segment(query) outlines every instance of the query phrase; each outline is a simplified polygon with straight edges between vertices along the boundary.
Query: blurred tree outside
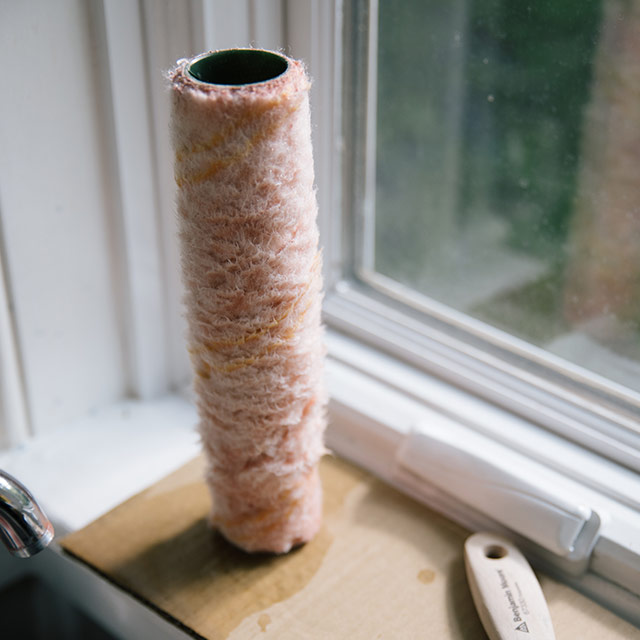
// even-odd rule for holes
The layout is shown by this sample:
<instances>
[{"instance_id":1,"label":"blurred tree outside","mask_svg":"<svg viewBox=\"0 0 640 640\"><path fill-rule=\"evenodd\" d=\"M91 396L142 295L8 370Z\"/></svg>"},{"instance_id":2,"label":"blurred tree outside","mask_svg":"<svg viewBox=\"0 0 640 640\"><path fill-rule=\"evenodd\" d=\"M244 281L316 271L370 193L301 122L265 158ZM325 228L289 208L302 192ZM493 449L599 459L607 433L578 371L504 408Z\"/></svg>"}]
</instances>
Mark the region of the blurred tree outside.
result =
<instances>
[{"instance_id":1,"label":"blurred tree outside","mask_svg":"<svg viewBox=\"0 0 640 640\"><path fill-rule=\"evenodd\" d=\"M373 242L374 270L422 294L636 389L640 354L640 180L640 2L629 0L540 0L526 3L519 0L379 0L376 93L375 220L369 220L365 242Z\"/></svg>"},{"instance_id":2,"label":"blurred tree outside","mask_svg":"<svg viewBox=\"0 0 640 640\"><path fill-rule=\"evenodd\" d=\"M448 0L396 2L379 0L375 250L375 267L379 272L519 336L536 342L549 340L566 328L562 315L562 281L569 224L574 205L585 107L588 103L602 12L600 0L573 0L527 3L510 0ZM487 281L485 288L477 285L482 276ZM508 277L520 267L521 277ZM456 287L463 292L456 298L453 293Z\"/></svg>"}]
</instances>

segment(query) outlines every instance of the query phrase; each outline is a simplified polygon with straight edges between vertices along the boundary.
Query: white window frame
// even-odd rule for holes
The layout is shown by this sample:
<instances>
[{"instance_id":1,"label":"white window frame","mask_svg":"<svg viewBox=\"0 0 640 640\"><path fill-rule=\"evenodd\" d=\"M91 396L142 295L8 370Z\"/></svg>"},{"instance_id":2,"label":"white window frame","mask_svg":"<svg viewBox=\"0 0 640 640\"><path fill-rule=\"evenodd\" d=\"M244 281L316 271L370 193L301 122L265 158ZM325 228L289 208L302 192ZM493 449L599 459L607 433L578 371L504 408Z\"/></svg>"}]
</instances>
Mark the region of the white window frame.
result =
<instances>
[{"instance_id":1,"label":"white window frame","mask_svg":"<svg viewBox=\"0 0 640 640\"><path fill-rule=\"evenodd\" d=\"M367 289L345 276L350 264L348 208L353 205L343 190L344 184L360 179L359 211L373 207L373 137L375 82L368 71L368 115L358 114L360 123L365 123L365 147L354 177L344 165L345 149L352 141L341 136L343 56L341 34L347 0L336 2L333 13L324 2L289 3L296 9L287 16L305 47L293 52L308 61L314 82L312 101L318 135L314 141L325 260L326 298L324 308L329 331L330 428L328 446L470 529L489 528L510 532L540 565L640 625L640 477L631 469L638 469L640 446L638 427L637 399L620 388L616 415L606 403L596 404L579 391L585 375L578 367L569 367L574 386L559 398L556 387L540 374L526 376L501 359L503 346L499 332L492 334L492 343L471 347L424 323L411 314L393 309L379 296L402 297L397 284L360 273L370 285ZM475 494L454 496L443 489L442 481L426 467L419 475L402 459L407 447L416 444L416 434L445 433L454 427L470 437L484 438L487 451L496 445L533 461L534 471L553 479L559 495L573 496L576 505L589 504L600 521L597 536L581 558L563 557L517 533L504 516L500 521L470 507ZM417 305L442 324L469 326L468 319L430 300L422 299ZM521 342L521 354L546 366L552 358ZM376 30L375 0L371 0L370 29ZM368 41L369 59L375 59L375 42ZM488 335L484 325L477 334ZM436 446L432 438L424 446Z\"/></svg>"},{"instance_id":2,"label":"white window frame","mask_svg":"<svg viewBox=\"0 0 640 640\"><path fill-rule=\"evenodd\" d=\"M537 563L640 626L640 483L636 474L579 446L577 433L550 433L537 427L509 384L479 400L474 385L486 369L460 386L461 362L445 338L409 316L391 311L374 296L345 279L346 230L343 161L346 142L342 135L343 0L191 0L186 3L152 0L104 0L93 5L102 28L105 67L100 71L110 103L113 171L121 216L116 226L126 258L120 266L126 285L120 293L124 302L127 387L138 401L117 403L91 416L83 416L55 434L34 432L29 423L29 400L22 369L19 328L12 313L12 288L6 263L0 264L0 343L3 355L0 377L0 414L5 446L22 445L0 453L0 466L21 477L54 513L65 531L78 528L192 456L198 447L192 427L196 416L190 403L169 393L182 390L190 376L183 341L176 235L173 223L173 182L167 129L168 97L164 88L148 76L158 60L168 69L180 49L200 50L250 44L284 50L306 62L313 80L311 96L315 161L326 286L325 316L328 325L330 409L329 447L469 528L492 528L515 534L506 523L470 507L460 493L455 498L407 456L407 445L419 444L433 432L457 429L518 455L525 455L533 466L599 515L600 528L591 553L577 558L562 557L520 535L514 537ZM141 473L137 448L124 455L113 433L124 437L133 429L137 434L136 447L154 437L155 465ZM601 443L612 456L620 441L614 422ZM139 181L130 181L131 165L148 167ZM100 449L90 468L83 461L88 451ZM108 472L116 463L121 471L115 487ZM135 76L147 78L144 90L130 86ZM69 457L63 469L52 450ZM505 389L515 404L504 407ZM585 413L568 417L587 422ZM431 314L441 311L430 303Z\"/></svg>"},{"instance_id":3,"label":"white window frame","mask_svg":"<svg viewBox=\"0 0 640 640\"><path fill-rule=\"evenodd\" d=\"M332 207L331 211L345 211L349 220L341 225L350 236L348 254L342 255L343 273L353 271L355 278L333 276L331 295L327 305L327 317L342 329L376 344L430 372L491 399L512 411L536 421L549 429L640 472L640 394L596 375L536 347L456 311L373 271L371 258L362 254L372 250L361 242L362 235L370 233L362 219L371 218L375 209L375 168L376 160L375 117L377 95L375 73L376 60L377 0L345 2L343 6L369 7L368 29L375 34L359 47L361 56L366 50L369 67L354 80L361 85L354 91L365 93L363 100L347 102L347 108L355 112L356 135L347 130L346 146L351 147L344 167L349 185L342 207ZM399 301L392 309L389 300Z\"/></svg>"}]
</instances>

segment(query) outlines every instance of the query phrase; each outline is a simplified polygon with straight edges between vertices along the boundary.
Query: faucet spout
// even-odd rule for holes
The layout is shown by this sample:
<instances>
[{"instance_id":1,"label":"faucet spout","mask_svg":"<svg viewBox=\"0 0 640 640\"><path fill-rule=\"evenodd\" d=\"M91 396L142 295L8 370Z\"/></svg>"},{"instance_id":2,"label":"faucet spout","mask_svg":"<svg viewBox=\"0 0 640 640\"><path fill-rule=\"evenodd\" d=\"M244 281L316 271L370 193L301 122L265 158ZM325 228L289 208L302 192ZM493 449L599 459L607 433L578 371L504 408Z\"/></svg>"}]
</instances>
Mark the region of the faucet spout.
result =
<instances>
[{"instance_id":1,"label":"faucet spout","mask_svg":"<svg viewBox=\"0 0 640 640\"><path fill-rule=\"evenodd\" d=\"M54 534L53 526L40 507L33 496L23 484L7 473L0 469L0 538L10 552L18 557L27 558L37 553L46 547L53 538Z\"/></svg>"}]
</instances>

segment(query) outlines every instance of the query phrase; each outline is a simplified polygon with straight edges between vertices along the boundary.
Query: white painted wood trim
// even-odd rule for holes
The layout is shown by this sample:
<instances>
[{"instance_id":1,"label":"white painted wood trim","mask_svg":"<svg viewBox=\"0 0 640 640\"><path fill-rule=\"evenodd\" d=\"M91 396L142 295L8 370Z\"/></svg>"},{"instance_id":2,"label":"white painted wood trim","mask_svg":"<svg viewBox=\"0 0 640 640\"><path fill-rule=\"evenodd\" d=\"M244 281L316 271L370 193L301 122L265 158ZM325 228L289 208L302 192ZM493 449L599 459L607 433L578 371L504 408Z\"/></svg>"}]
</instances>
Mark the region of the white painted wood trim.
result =
<instances>
[{"instance_id":1,"label":"white painted wood trim","mask_svg":"<svg viewBox=\"0 0 640 640\"><path fill-rule=\"evenodd\" d=\"M167 334L168 385L173 390L178 390L189 384L192 374L186 346L186 325L182 301L183 296L176 210L176 188L173 169L174 157L170 141L170 118L171 106L169 86L165 75L180 58L191 57L201 52L204 47L203 3L199 0L191 0L186 5L168 0L143 0L146 64L149 76L149 91L155 178L157 186L158 218L159 232L161 239L166 301L165 318Z\"/></svg>"},{"instance_id":2,"label":"white painted wood trim","mask_svg":"<svg viewBox=\"0 0 640 640\"><path fill-rule=\"evenodd\" d=\"M320 243L323 250L323 272L326 290L331 289L342 276L342 241L343 227L341 211L341 167L342 55L342 0L328 2L321 0L286 0L285 11L287 54L304 62L312 81L310 96L315 177L319 210Z\"/></svg>"},{"instance_id":3,"label":"white painted wood trim","mask_svg":"<svg viewBox=\"0 0 640 640\"><path fill-rule=\"evenodd\" d=\"M12 311L12 302L5 258L3 237L0 218L0 373L0 448L20 445L27 440L30 434L30 428L21 361L17 339L15 321Z\"/></svg>"},{"instance_id":4,"label":"white painted wood trim","mask_svg":"<svg viewBox=\"0 0 640 640\"><path fill-rule=\"evenodd\" d=\"M110 83L122 229L128 279L126 299L127 310L125 326L131 393L141 398L149 398L165 392L168 387L166 348L167 336L165 319L164 278L158 220L158 207L154 171L155 162L151 134L151 118L148 88L148 70L145 64L140 3L126 0L109 0L102 3L108 60L108 75Z\"/></svg>"},{"instance_id":5,"label":"white painted wood trim","mask_svg":"<svg viewBox=\"0 0 640 640\"><path fill-rule=\"evenodd\" d=\"M250 0L202 0L202 21L204 40L204 50L211 50L251 46L251 5Z\"/></svg>"},{"instance_id":6,"label":"white painted wood trim","mask_svg":"<svg viewBox=\"0 0 640 640\"><path fill-rule=\"evenodd\" d=\"M378 0L371 0L369 4L369 18L367 52L366 120L364 162L364 192L362 229L364 236L362 243L362 270L369 271L375 271L376 219L375 213L376 207L376 161L377 151L378 55Z\"/></svg>"},{"instance_id":7,"label":"white painted wood trim","mask_svg":"<svg viewBox=\"0 0 640 640\"><path fill-rule=\"evenodd\" d=\"M251 37L252 45L260 48L272 50L283 50L286 44L285 37L285 23L284 4L283 0L250 0Z\"/></svg>"}]
</instances>

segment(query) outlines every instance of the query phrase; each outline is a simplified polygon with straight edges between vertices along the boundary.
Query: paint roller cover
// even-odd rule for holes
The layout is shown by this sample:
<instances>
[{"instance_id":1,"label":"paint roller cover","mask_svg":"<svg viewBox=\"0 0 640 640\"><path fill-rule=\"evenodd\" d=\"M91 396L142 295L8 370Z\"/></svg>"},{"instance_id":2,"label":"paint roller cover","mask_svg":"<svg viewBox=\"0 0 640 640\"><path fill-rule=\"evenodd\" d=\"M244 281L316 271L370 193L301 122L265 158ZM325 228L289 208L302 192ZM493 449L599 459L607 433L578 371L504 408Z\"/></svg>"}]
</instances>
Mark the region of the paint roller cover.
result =
<instances>
[{"instance_id":1,"label":"paint roller cover","mask_svg":"<svg viewBox=\"0 0 640 640\"><path fill-rule=\"evenodd\" d=\"M309 83L302 64L279 54L254 49L221 51L178 62L170 75L172 99L172 140L175 152L175 175L178 186L177 203L189 346L194 372L202 444L208 461L207 482L212 494L212 523L231 542L244 550L283 553L313 537L321 524L322 494L317 465L322 455L326 400L322 377L324 350L320 313L322 289L308 99Z\"/></svg>"}]
</instances>

